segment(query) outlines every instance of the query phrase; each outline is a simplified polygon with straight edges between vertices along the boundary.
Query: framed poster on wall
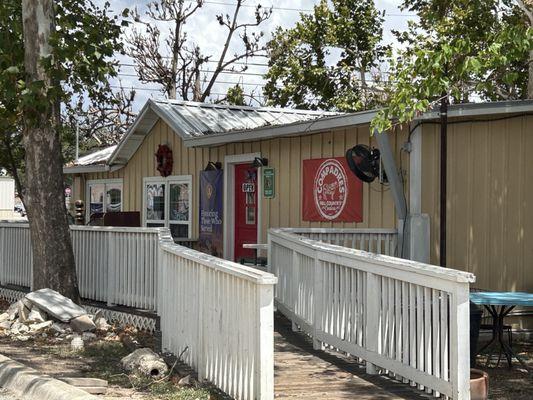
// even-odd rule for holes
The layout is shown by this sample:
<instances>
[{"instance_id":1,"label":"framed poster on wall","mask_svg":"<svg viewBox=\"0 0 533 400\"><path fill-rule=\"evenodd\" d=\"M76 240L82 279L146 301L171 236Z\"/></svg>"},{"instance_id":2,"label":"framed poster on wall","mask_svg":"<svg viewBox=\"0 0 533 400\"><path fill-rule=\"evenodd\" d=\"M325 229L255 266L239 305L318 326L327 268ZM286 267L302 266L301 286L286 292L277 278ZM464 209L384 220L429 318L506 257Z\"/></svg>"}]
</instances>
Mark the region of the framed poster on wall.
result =
<instances>
[{"instance_id":1,"label":"framed poster on wall","mask_svg":"<svg viewBox=\"0 0 533 400\"><path fill-rule=\"evenodd\" d=\"M362 222L362 182L351 173L344 157L332 158L309 159L303 161L302 218L306 221L343 222Z\"/></svg>"}]
</instances>

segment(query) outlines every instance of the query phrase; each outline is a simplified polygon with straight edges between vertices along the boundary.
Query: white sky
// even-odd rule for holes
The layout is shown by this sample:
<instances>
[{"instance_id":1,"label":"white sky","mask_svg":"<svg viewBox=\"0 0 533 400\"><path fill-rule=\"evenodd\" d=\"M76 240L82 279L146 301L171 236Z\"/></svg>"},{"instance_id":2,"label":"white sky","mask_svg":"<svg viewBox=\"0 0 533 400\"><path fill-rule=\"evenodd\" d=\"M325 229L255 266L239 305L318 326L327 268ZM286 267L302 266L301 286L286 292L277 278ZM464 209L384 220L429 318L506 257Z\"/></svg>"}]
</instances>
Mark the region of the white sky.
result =
<instances>
[{"instance_id":1,"label":"white sky","mask_svg":"<svg viewBox=\"0 0 533 400\"><path fill-rule=\"evenodd\" d=\"M225 37L225 27L221 27L215 19L215 15L221 13L231 13L234 9L235 0L206 0L206 4L191 18L185 29L190 40L199 45L204 54L213 54L212 60L216 60L222 46L221 42ZM274 6L272 16L258 28L266 33L264 39L268 40L271 32L278 26L286 28L292 27L299 18L299 12L280 8L284 8L310 10L319 0L294 0L290 1L276 0L268 0L264 2L257 0L247 0L246 4L253 7L243 7L240 16L242 21L253 19L254 5L260 3L265 7ZM407 21L413 18L412 14L400 11L398 7L401 2L400 0L376 0L377 9L386 11L384 27L384 42L394 44L394 39L390 30L405 30L407 26ZM260 74L265 73L267 67L258 65L250 65L245 74L222 74L218 80L235 84L241 81L246 93L253 91L260 94L264 82ZM141 108L149 97L160 98L164 96L157 85L146 85L139 82L135 77L121 75L120 79L123 87L137 89L135 111ZM125 8L132 8L136 7L142 12L149 0L117 0L112 2L112 9L116 12L120 12ZM234 86L227 83L217 83L212 92L224 94L229 86ZM121 74L136 75L133 67L126 65L121 65ZM239 48L240 38L234 37L233 41L234 45L228 55L232 55ZM261 57L249 59L249 63L266 64L266 59ZM119 61L123 64L133 64L132 60L122 56ZM167 30L162 22L160 28L163 33ZM106 0L96 0L95 2L101 5ZM117 81L112 85L118 85Z\"/></svg>"}]
</instances>

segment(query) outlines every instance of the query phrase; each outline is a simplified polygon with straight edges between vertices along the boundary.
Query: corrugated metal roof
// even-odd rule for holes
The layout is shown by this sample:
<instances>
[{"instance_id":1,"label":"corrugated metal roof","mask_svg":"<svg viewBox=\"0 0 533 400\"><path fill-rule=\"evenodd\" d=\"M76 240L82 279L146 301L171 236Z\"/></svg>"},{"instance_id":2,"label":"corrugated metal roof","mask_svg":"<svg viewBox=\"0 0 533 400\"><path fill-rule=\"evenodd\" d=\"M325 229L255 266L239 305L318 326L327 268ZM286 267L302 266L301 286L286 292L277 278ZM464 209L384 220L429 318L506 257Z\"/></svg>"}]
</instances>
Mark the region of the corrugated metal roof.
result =
<instances>
[{"instance_id":1,"label":"corrugated metal roof","mask_svg":"<svg viewBox=\"0 0 533 400\"><path fill-rule=\"evenodd\" d=\"M168 101L153 101L153 105L158 113L165 115L167 120L174 121L175 129L185 138L189 138L238 131L248 131L269 126L285 125L294 123L314 120L326 116L338 115L339 113L330 112L261 107L252 107L210 104L191 102L167 100Z\"/></svg>"},{"instance_id":2,"label":"corrugated metal roof","mask_svg":"<svg viewBox=\"0 0 533 400\"><path fill-rule=\"evenodd\" d=\"M89 154L85 156L81 157L76 161L73 161L67 164L67 166L82 166L102 164L106 164L117 147L117 145L114 145L95 152Z\"/></svg>"},{"instance_id":3,"label":"corrugated metal roof","mask_svg":"<svg viewBox=\"0 0 533 400\"><path fill-rule=\"evenodd\" d=\"M285 126L295 123L302 123L315 121L324 118L338 115L338 113L330 112L261 107L232 106L172 100L157 100L149 99L109 160L110 165L125 165L160 118L184 140L222 135L234 132L241 132L245 135L259 129L267 129L268 127Z\"/></svg>"}]
</instances>

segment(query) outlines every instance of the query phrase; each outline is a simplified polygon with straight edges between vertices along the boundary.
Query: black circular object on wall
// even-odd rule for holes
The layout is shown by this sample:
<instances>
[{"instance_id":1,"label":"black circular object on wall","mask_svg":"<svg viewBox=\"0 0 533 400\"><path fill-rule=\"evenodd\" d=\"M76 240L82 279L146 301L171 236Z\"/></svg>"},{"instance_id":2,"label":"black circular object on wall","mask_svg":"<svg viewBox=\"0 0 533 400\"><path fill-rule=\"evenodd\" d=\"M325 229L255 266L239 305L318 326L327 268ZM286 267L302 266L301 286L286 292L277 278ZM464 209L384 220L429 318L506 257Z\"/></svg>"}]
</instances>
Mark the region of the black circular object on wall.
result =
<instances>
[{"instance_id":1,"label":"black circular object on wall","mask_svg":"<svg viewBox=\"0 0 533 400\"><path fill-rule=\"evenodd\" d=\"M359 144L347 150L346 157L347 162L350 169L358 178L364 182L371 183L379 176L380 164L380 153L378 149L373 149L366 145Z\"/></svg>"}]
</instances>

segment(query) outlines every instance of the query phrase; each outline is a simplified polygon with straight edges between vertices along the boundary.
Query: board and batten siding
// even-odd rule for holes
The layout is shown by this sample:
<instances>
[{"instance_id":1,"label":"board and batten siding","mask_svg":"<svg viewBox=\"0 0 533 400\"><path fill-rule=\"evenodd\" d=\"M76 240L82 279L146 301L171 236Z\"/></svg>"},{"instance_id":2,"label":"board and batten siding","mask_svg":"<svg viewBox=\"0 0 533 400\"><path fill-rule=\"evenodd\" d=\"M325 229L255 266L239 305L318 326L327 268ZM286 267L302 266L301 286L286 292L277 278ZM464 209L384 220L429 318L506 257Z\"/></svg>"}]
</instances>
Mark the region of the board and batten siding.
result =
<instances>
[{"instance_id":1,"label":"board and batten siding","mask_svg":"<svg viewBox=\"0 0 533 400\"><path fill-rule=\"evenodd\" d=\"M155 163L154 155L159 144L168 144L172 150L174 161L172 175L193 175L193 237L198 237L199 171L204 169L208 161L219 161L223 163L225 155L235 155L258 152L269 160L269 167L275 168L275 198L266 199L261 196L262 206L262 237L266 239L266 230L271 227L283 227L392 228L396 227L396 215L392 198L388 187L376 182L363 185L363 223L327 223L302 221L301 199L302 185L302 161L309 158L344 157L347 149L357 144L369 144L376 146L375 140L370 137L368 126L333 131L321 133L256 141L229 143L218 146L199 148L187 148L167 124L159 120L125 167L112 173L94 173L85 175L84 180L122 178L124 186L124 211L142 211L142 192L143 178L159 176ZM395 149L397 160L402 160L404 170L409 167L409 155L403 152L400 159L400 149L407 136L405 132L399 130L392 138L391 142ZM73 186L82 192L80 197L76 192L75 198L85 198L85 183L81 182ZM406 183L405 191L410 193Z\"/></svg>"},{"instance_id":2,"label":"board and batten siding","mask_svg":"<svg viewBox=\"0 0 533 400\"><path fill-rule=\"evenodd\" d=\"M466 270L476 275L475 287L491 290L520 291L533 291L533 173L533 116L519 116L514 118L480 122L463 122L449 125L448 136L447 261L448 267ZM424 124L422 132L422 212L430 214L431 244L431 263L439 265L439 176L440 138L438 124Z\"/></svg>"}]
</instances>

